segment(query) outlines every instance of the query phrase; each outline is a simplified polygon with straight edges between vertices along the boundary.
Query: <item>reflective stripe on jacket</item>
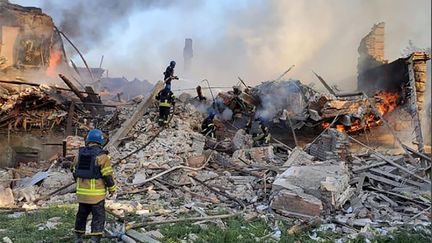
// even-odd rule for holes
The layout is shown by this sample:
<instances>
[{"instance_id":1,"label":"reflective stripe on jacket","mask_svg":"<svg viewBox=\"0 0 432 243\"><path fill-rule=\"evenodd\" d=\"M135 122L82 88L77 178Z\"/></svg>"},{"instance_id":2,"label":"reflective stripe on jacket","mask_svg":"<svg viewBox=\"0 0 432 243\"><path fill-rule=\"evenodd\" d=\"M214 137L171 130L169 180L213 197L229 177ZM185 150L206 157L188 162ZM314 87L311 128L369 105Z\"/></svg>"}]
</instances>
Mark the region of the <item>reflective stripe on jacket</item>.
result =
<instances>
[{"instance_id":1,"label":"reflective stripe on jacket","mask_svg":"<svg viewBox=\"0 0 432 243\"><path fill-rule=\"evenodd\" d=\"M161 107L171 107L171 103L167 100L164 100L160 102L159 105Z\"/></svg>"},{"instance_id":2,"label":"reflective stripe on jacket","mask_svg":"<svg viewBox=\"0 0 432 243\"><path fill-rule=\"evenodd\" d=\"M106 193L109 192L115 192L116 188L113 177L113 169L110 163L110 156L104 153L102 153L96 157L96 167L100 172L103 178L83 178L78 176L76 182L76 192L77 198L80 203L92 204L96 204L105 199Z\"/></svg>"}]
</instances>

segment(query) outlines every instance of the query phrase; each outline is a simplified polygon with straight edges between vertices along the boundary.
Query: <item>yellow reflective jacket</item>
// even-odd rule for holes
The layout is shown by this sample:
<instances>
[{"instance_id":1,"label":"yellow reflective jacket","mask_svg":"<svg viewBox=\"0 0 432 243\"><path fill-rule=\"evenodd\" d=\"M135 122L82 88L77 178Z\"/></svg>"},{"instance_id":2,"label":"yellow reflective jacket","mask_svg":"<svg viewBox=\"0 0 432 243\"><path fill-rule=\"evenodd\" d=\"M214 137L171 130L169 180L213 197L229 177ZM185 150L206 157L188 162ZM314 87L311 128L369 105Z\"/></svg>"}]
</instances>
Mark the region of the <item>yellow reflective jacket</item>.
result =
<instances>
[{"instance_id":1,"label":"yellow reflective jacket","mask_svg":"<svg viewBox=\"0 0 432 243\"><path fill-rule=\"evenodd\" d=\"M95 179L82 178L78 177L76 179L76 192L77 198L79 203L96 204L105 199L107 192L115 192L116 188L113 177L113 169L110 163L110 156L106 154L102 154L96 157L96 163L101 172L103 178Z\"/></svg>"}]
</instances>

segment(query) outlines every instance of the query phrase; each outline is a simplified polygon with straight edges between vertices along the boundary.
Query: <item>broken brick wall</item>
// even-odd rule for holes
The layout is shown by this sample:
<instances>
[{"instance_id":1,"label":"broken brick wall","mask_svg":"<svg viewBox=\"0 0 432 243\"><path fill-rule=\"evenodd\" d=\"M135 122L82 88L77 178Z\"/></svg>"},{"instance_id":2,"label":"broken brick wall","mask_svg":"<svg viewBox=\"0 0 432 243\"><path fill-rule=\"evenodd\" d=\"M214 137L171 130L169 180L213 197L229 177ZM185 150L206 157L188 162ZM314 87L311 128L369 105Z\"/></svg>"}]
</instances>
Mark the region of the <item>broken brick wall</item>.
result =
<instances>
[{"instance_id":1,"label":"broken brick wall","mask_svg":"<svg viewBox=\"0 0 432 243\"><path fill-rule=\"evenodd\" d=\"M12 4L4 0L0 0L0 78L10 69L37 69L41 68L46 69L50 64L50 60L54 52L58 55L55 61L60 63L63 56L62 51L63 47L60 36L55 30L54 24L51 17L43 13L41 9L32 7L23 7L18 5Z\"/></svg>"},{"instance_id":2,"label":"broken brick wall","mask_svg":"<svg viewBox=\"0 0 432 243\"><path fill-rule=\"evenodd\" d=\"M359 55L357 68L358 74L358 91L364 91L367 95L372 96L381 91L397 92L402 100L406 100L408 91L407 87L409 80L408 68L409 64L409 58L400 58L390 63L384 58L384 44L385 24L382 22L374 25L372 29L361 41L358 50ZM416 52L411 55L415 55L413 65L416 84L417 100L419 104L419 109L423 109L424 97L424 93L426 89L426 82L427 78L426 74L427 66L426 61L431 58L424 52Z\"/></svg>"},{"instance_id":3,"label":"broken brick wall","mask_svg":"<svg viewBox=\"0 0 432 243\"><path fill-rule=\"evenodd\" d=\"M359 56L358 61L358 65L357 67L359 75L365 71L381 65L387 63L387 60L384 59L384 51L385 23L381 22L374 25L372 29L361 41L358 50Z\"/></svg>"},{"instance_id":4,"label":"broken brick wall","mask_svg":"<svg viewBox=\"0 0 432 243\"><path fill-rule=\"evenodd\" d=\"M7 136L7 131L3 130L0 132L3 139L0 140L0 168L16 166L18 162L27 162L32 161L36 162L50 159L54 155L62 153L62 146L58 145L51 145L54 144L62 144L63 134L51 132L46 133L38 132L32 132L12 133Z\"/></svg>"}]
</instances>

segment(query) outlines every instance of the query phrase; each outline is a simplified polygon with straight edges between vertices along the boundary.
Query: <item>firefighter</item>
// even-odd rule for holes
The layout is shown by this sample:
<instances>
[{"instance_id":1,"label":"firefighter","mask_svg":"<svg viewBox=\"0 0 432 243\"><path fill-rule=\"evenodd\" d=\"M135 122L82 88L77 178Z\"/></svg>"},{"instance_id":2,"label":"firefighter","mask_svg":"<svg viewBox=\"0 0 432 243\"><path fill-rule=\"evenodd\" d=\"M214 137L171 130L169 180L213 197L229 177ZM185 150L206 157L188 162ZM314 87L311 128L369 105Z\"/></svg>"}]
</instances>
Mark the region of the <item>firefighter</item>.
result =
<instances>
[{"instance_id":1,"label":"firefighter","mask_svg":"<svg viewBox=\"0 0 432 243\"><path fill-rule=\"evenodd\" d=\"M168 84L166 84L165 88L160 91L156 97L156 98L159 102L159 118L158 122L159 126L164 126L168 124L168 118L170 114L170 110L172 105L175 105L175 97L172 91L171 90L171 86Z\"/></svg>"},{"instance_id":2,"label":"firefighter","mask_svg":"<svg viewBox=\"0 0 432 243\"><path fill-rule=\"evenodd\" d=\"M207 116L209 117L205 118L203 122L201 127L202 129L201 133L206 136L210 137L211 138L216 138L216 128L213 122L214 116L215 118L215 114L216 113L212 112Z\"/></svg>"},{"instance_id":3,"label":"firefighter","mask_svg":"<svg viewBox=\"0 0 432 243\"><path fill-rule=\"evenodd\" d=\"M171 61L169 65L166 69L167 70L163 73L164 75L164 80L167 85L171 85L171 81L174 79L177 79L178 81L178 77L174 75L174 70L176 63L175 61Z\"/></svg>"},{"instance_id":4,"label":"firefighter","mask_svg":"<svg viewBox=\"0 0 432 243\"><path fill-rule=\"evenodd\" d=\"M203 97L202 91L202 87L198 85L196 88L197 93L197 97L194 99L199 99L200 103L202 101L208 100L207 99L204 95Z\"/></svg>"},{"instance_id":5,"label":"firefighter","mask_svg":"<svg viewBox=\"0 0 432 243\"><path fill-rule=\"evenodd\" d=\"M79 149L79 153L73 174L76 181L76 193L79 204L78 212L77 212L75 224L76 242L83 242L82 237L85 233L87 219L90 213L92 214L91 231L91 242L100 242L104 231L105 217L105 199L107 191L111 197L116 192L116 187L113 176L113 169L110 164L110 157L107 152L101 147L105 144L105 140L102 131L98 129L93 129L88 134L86 138L86 146Z\"/></svg>"},{"instance_id":6,"label":"firefighter","mask_svg":"<svg viewBox=\"0 0 432 243\"><path fill-rule=\"evenodd\" d=\"M256 134L254 134L253 139L256 147L257 146L262 146L267 145L269 144L271 139L271 135L267 126L266 127L264 123L260 118L259 125L260 133Z\"/></svg>"},{"instance_id":7,"label":"firefighter","mask_svg":"<svg viewBox=\"0 0 432 243\"><path fill-rule=\"evenodd\" d=\"M231 108L233 112L232 121L237 116L241 117L242 112L246 110L246 106L242 98L241 97L242 92L239 86L233 86L233 91L232 106Z\"/></svg>"}]
</instances>

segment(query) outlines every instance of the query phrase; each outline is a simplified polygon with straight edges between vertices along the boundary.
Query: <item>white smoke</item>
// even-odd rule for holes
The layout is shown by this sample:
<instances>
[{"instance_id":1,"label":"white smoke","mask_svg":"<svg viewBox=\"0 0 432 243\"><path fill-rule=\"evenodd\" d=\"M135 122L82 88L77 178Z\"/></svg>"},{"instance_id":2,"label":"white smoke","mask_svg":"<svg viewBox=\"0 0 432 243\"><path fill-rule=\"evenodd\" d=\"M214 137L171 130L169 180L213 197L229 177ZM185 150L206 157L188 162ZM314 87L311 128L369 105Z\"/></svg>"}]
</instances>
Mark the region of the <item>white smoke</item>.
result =
<instances>
[{"instance_id":1,"label":"white smoke","mask_svg":"<svg viewBox=\"0 0 432 243\"><path fill-rule=\"evenodd\" d=\"M219 116L221 119L227 121L232 119L233 111L231 109L227 108L225 109L224 109L221 115L222 116Z\"/></svg>"},{"instance_id":2,"label":"white smoke","mask_svg":"<svg viewBox=\"0 0 432 243\"><path fill-rule=\"evenodd\" d=\"M258 86L253 90L254 96L259 97L260 101L260 105L257 109L256 114L256 118L260 117L265 120L271 120L276 117L281 115L284 109L290 112L299 116L303 113L306 106L306 100L304 100L304 90L302 90L302 84L297 80L287 80L289 81L266 82Z\"/></svg>"},{"instance_id":3,"label":"white smoke","mask_svg":"<svg viewBox=\"0 0 432 243\"><path fill-rule=\"evenodd\" d=\"M348 1L332 0L288 1L273 0L263 1L258 0L242 1L169 1L158 0L146 1L104 1L100 0L92 1L14 0L13 2L29 5L39 5L44 11L53 16L55 22L71 33L78 46L86 50L86 55L93 66L98 66L101 55L105 55L104 67L108 68L112 76L125 76L131 79L135 77L154 81L161 78L163 70L171 59L177 60L181 68L182 52L185 38L193 38L194 57L191 78L199 80L207 77L213 84L224 85L233 85L236 81L236 77L241 76L251 87L261 81L275 78L292 64L297 65L286 77L299 79L306 83L316 80L310 70L315 70L331 84L337 84L344 90L354 89L356 80L357 50L360 41L376 22L386 21L385 52L386 58L391 61L400 57L400 51L410 39L420 46L431 47L431 0L352 0ZM185 76L178 67L177 72L178 77Z\"/></svg>"}]
</instances>

